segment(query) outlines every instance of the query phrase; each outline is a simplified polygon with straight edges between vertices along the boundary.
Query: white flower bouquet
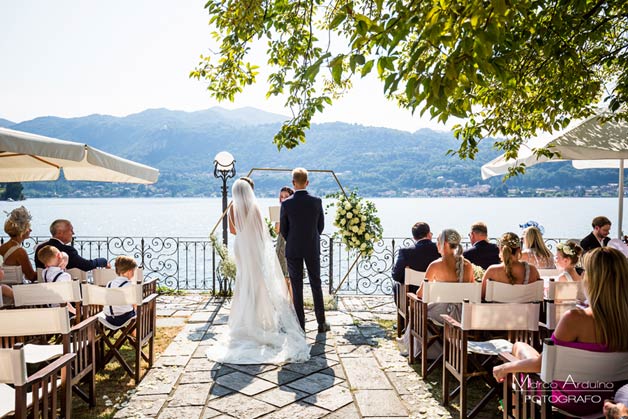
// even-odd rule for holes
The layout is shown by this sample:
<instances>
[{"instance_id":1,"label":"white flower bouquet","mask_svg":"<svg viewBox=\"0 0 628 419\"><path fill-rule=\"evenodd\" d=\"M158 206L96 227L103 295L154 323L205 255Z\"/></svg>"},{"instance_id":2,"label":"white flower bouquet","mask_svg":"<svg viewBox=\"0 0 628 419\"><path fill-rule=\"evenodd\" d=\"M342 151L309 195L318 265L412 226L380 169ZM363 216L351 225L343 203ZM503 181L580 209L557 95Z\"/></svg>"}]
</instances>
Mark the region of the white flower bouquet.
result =
<instances>
[{"instance_id":1,"label":"white flower bouquet","mask_svg":"<svg viewBox=\"0 0 628 419\"><path fill-rule=\"evenodd\" d=\"M370 256L374 250L374 243L381 240L383 231L380 220L377 216L377 211L375 205L370 201L366 201L359 197L355 191L346 196L340 193L334 195L337 199L336 204L330 204L336 207L336 213L334 221L334 225L339 229L336 235L340 237L342 241L349 250L356 250L363 256Z\"/></svg>"}]
</instances>

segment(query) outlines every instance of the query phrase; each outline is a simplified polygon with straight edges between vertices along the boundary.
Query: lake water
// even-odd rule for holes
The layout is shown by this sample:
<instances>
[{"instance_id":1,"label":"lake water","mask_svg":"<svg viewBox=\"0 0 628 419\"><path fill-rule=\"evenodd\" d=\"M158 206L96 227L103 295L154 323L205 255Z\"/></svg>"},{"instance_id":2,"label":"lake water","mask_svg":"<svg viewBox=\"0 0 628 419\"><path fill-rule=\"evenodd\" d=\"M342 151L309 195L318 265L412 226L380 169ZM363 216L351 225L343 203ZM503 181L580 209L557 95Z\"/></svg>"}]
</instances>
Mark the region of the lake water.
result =
<instances>
[{"instance_id":1,"label":"lake water","mask_svg":"<svg viewBox=\"0 0 628 419\"><path fill-rule=\"evenodd\" d=\"M490 237L497 236L506 231L521 232L519 225L529 220L535 220L545 227L545 238L582 238L591 231L590 220L597 215L607 215L616 226L618 200L614 198L373 198L382 222L385 237L410 237L410 227L417 221L427 221L435 233L444 228L455 228L464 236L474 221L483 220L488 224ZM32 236L47 236L49 225L55 218L66 218L72 221L77 236L159 236L206 237L217 222L221 212L221 199L215 198L104 198L100 199L31 199L21 202L0 202L0 210L7 211L21 205L27 206L33 217L32 224ZM279 205L276 199L267 198L259 200L266 214L268 206ZM331 233L334 229L332 222L333 216L331 208L326 217L326 232ZM617 231L611 229L611 237L617 237ZM217 230L217 235L222 234L220 225Z\"/></svg>"}]
</instances>

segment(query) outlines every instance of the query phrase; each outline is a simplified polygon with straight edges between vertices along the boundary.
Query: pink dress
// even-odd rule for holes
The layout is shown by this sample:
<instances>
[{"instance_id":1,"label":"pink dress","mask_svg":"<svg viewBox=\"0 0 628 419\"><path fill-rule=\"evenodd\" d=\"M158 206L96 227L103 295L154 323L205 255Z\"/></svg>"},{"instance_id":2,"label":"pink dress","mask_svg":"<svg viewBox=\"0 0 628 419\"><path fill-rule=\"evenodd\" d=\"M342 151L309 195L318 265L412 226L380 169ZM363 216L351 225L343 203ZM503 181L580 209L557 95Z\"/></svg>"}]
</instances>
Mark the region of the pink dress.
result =
<instances>
[{"instance_id":1,"label":"pink dress","mask_svg":"<svg viewBox=\"0 0 628 419\"><path fill-rule=\"evenodd\" d=\"M606 388L598 389L585 390L578 386L578 383L568 383L560 381L555 381L551 384L556 384L556 388L552 389L552 404L558 408L573 415L580 416L584 416L596 413L601 413L605 399L612 399L615 390L620 387L619 383L613 383L614 387L612 391ZM594 352L609 352L608 346L604 344L576 342L566 342L558 339L552 334L551 339L557 345L583 350Z\"/></svg>"}]
</instances>

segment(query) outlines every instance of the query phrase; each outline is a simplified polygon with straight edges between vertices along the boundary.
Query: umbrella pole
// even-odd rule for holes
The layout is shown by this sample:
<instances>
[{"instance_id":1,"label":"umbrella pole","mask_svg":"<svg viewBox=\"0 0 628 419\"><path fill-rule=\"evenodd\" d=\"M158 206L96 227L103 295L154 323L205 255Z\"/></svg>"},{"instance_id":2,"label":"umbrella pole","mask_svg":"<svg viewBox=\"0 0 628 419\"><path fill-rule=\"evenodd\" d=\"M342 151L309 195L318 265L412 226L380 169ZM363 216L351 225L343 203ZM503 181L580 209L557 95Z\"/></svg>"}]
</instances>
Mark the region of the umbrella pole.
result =
<instances>
[{"instance_id":1,"label":"umbrella pole","mask_svg":"<svg viewBox=\"0 0 628 419\"><path fill-rule=\"evenodd\" d=\"M621 239L623 238L622 224L623 218L623 213L624 191L624 164L625 160L620 158L619 165L619 180L618 195L619 199L618 208L618 238Z\"/></svg>"}]
</instances>

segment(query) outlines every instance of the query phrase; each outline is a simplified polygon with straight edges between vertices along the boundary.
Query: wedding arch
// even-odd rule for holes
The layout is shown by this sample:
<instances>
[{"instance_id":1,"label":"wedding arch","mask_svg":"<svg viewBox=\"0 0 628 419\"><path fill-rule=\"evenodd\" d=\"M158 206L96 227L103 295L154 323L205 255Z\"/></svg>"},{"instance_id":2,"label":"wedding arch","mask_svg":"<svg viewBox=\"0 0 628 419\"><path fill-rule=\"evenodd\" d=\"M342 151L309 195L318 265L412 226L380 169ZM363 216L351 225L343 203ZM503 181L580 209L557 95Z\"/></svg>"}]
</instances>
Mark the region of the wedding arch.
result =
<instances>
[{"instance_id":1,"label":"wedding arch","mask_svg":"<svg viewBox=\"0 0 628 419\"><path fill-rule=\"evenodd\" d=\"M340 181L333 170L321 169L305 169L310 173L329 173L335 181L344 197L348 199L348 196ZM344 276L336 288L330 294L335 296L362 256L359 252L351 264ZM251 168L246 176L251 178L254 172L292 172L293 169L287 168ZM232 204L230 201L227 207L220 216L210 233L210 236L214 235L215 231L221 223L223 219L227 214Z\"/></svg>"}]
</instances>

